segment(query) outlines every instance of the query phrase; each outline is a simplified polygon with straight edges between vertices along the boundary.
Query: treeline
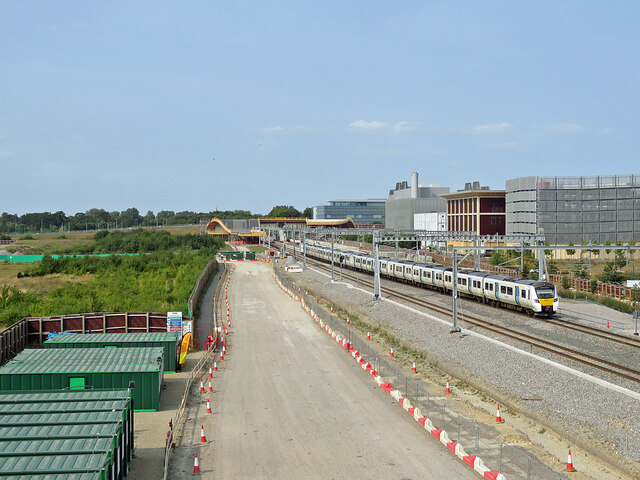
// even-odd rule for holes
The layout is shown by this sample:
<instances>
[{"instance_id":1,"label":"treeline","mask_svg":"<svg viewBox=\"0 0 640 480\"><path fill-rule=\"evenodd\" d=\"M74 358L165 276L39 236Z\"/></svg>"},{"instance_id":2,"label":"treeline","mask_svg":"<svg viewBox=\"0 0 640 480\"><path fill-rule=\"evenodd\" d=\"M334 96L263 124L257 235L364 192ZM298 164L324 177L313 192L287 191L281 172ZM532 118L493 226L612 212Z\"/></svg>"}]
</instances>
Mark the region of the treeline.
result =
<instances>
[{"instance_id":1,"label":"treeline","mask_svg":"<svg viewBox=\"0 0 640 480\"><path fill-rule=\"evenodd\" d=\"M130 253L185 250L190 251L199 250L215 251L223 247L224 243L221 239L208 235L193 234L177 235L172 235L168 232L160 230L135 229L130 231L99 231L94 236L94 243L88 247L92 253Z\"/></svg>"},{"instance_id":2,"label":"treeline","mask_svg":"<svg viewBox=\"0 0 640 480\"><path fill-rule=\"evenodd\" d=\"M212 257L210 252L203 250L195 253L156 252L148 255L75 258L71 257L56 259L49 257L24 272L22 276L36 276L58 273L73 275L92 274L93 278L87 282L70 284L44 295L21 291L18 287L5 285L0 287L0 325L9 325L25 317L108 311L118 312L133 311L151 311L160 312L184 310L193 287L200 273Z\"/></svg>"},{"instance_id":3,"label":"treeline","mask_svg":"<svg viewBox=\"0 0 640 480\"><path fill-rule=\"evenodd\" d=\"M107 211L103 209L95 208L69 216L61 211L54 212L28 213L23 215L11 214L4 211L0 216L0 233L22 233L75 231L143 227L184 225L205 223L213 218L228 219L247 219L265 217L265 215L254 214L247 210L217 210L205 212L182 211L178 212L163 210L156 213L149 211L143 216L136 208L130 208L123 211ZM267 217L311 218L313 214L312 207L307 208L302 212L291 206L278 205L272 208Z\"/></svg>"}]
</instances>

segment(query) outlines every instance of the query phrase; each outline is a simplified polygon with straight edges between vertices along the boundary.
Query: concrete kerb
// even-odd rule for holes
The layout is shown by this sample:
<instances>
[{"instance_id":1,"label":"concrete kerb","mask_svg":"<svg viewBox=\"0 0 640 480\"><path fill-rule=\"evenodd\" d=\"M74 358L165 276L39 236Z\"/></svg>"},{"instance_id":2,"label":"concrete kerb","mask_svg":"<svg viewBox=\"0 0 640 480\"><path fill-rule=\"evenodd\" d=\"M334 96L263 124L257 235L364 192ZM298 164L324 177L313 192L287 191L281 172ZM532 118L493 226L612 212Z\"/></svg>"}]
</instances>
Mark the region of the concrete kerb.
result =
<instances>
[{"instance_id":1,"label":"concrete kerb","mask_svg":"<svg viewBox=\"0 0 640 480\"><path fill-rule=\"evenodd\" d=\"M460 443L451 441L446 431L440 429L436 429L430 419L422 415L419 408L412 407L401 391L393 388L391 384L387 382L366 362L361 363L362 356L356 350L350 350L350 355L360 364L362 368L370 373L374 381L393 398L423 427L446 448L486 479L493 480L506 480L506 477L499 472L493 471L486 467L480 457L468 455ZM274 274L275 279L280 288L297 302L300 302L304 310L338 343L344 347L347 341L342 335L334 331L314 312L312 308L307 306L302 297L298 297L294 292L283 285L278 276Z\"/></svg>"}]
</instances>

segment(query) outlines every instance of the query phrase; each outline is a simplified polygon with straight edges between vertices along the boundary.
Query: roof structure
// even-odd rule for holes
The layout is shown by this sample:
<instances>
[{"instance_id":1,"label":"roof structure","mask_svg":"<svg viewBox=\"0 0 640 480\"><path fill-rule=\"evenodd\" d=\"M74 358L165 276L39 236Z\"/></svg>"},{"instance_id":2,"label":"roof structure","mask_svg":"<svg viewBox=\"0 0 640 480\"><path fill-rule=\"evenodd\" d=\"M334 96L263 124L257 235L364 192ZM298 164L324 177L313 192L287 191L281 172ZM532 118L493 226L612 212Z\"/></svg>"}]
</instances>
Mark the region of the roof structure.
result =
<instances>
[{"instance_id":1,"label":"roof structure","mask_svg":"<svg viewBox=\"0 0 640 480\"><path fill-rule=\"evenodd\" d=\"M233 236L240 238L260 237L265 235L263 228L272 226L281 227L295 225L302 225L318 227L328 227L355 228L355 224L351 218L325 220L313 220L305 218L293 218L278 217L274 218L262 218L258 219L259 228L251 228L250 231L234 231L219 218L214 218L207 224L206 228L207 234L220 236L226 239Z\"/></svg>"}]
</instances>

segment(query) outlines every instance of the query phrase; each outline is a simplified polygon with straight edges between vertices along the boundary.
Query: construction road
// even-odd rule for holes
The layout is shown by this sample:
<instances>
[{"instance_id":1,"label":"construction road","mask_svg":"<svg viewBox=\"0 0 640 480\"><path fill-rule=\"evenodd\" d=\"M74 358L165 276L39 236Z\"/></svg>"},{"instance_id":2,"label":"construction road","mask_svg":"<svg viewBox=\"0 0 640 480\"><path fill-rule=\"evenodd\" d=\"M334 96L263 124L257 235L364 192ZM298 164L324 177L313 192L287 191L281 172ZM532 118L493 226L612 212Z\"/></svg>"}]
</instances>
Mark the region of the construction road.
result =
<instances>
[{"instance_id":1,"label":"construction road","mask_svg":"<svg viewBox=\"0 0 640 480\"><path fill-rule=\"evenodd\" d=\"M191 477L194 454L198 455L203 478L230 479L283 478L318 478L417 479L421 478L472 479L480 478L418 424L342 349L288 296L275 283L270 265L258 262L238 262L228 291L232 314L232 325L228 352L213 379L214 394L193 394L187 413L189 419L172 461L172 478ZM205 399L210 397L213 414L205 415ZM200 443L200 425L204 425L208 443Z\"/></svg>"}]
</instances>

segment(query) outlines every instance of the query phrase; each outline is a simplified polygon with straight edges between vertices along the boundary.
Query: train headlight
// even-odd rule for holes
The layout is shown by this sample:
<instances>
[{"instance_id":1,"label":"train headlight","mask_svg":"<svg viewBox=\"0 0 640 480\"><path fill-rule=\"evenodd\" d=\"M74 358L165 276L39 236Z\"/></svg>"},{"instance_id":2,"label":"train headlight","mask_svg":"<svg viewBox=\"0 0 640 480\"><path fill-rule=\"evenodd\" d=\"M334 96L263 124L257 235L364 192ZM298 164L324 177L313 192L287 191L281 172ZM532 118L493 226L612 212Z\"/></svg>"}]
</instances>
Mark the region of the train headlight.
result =
<instances>
[{"instance_id":1,"label":"train headlight","mask_svg":"<svg viewBox=\"0 0 640 480\"><path fill-rule=\"evenodd\" d=\"M534 300L534 303L540 303L538 299L536 297Z\"/></svg>"}]
</instances>

